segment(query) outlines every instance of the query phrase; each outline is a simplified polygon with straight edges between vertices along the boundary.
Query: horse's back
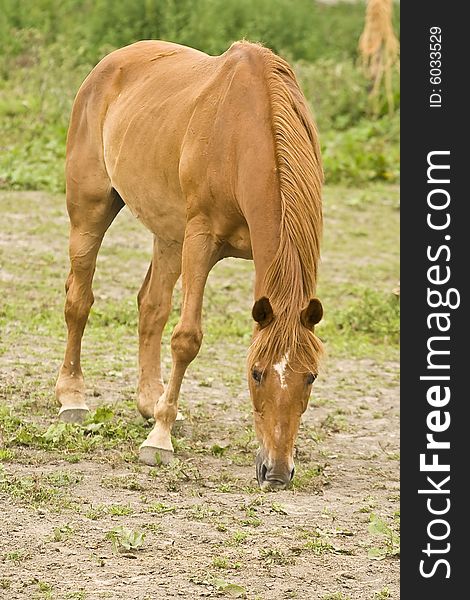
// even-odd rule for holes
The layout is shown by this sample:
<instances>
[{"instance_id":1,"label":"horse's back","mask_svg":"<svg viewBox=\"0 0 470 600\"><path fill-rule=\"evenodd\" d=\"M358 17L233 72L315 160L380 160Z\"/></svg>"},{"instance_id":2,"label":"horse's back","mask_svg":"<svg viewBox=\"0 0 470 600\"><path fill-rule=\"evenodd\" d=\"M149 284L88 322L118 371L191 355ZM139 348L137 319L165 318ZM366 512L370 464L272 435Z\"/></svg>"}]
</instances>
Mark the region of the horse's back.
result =
<instances>
[{"instance_id":1,"label":"horse's back","mask_svg":"<svg viewBox=\"0 0 470 600\"><path fill-rule=\"evenodd\" d=\"M168 58L178 56L178 60L171 61L172 70L181 62L180 57L183 55L200 58L209 58L204 53L169 42L155 41L141 41L117 50L104 57L89 74L79 89L74 102L68 134L67 151L68 156L76 150L77 137L89 134L91 144L94 140L94 134L102 137L105 121L112 121L113 115L119 114L123 118L126 106L134 111L142 107L145 101L157 100L155 92L160 94L166 90L151 88L161 71L160 64L156 68L156 63ZM116 101L120 100L124 91L126 96L116 107ZM167 86L167 93L171 91Z\"/></svg>"}]
</instances>

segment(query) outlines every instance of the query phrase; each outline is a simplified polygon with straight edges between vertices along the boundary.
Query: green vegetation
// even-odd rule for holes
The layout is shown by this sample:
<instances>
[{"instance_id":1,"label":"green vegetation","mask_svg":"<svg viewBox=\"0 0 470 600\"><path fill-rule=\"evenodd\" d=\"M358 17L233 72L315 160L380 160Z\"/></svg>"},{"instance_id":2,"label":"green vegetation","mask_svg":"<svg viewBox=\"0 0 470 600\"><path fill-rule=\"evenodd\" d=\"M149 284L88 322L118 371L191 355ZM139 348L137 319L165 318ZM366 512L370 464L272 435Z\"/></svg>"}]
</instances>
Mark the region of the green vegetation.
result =
<instances>
[{"instance_id":1,"label":"green vegetation","mask_svg":"<svg viewBox=\"0 0 470 600\"><path fill-rule=\"evenodd\" d=\"M127 528L123 526L119 526L106 533L106 539L110 539L115 552L132 552L140 549L144 543L145 537L145 533Z\"/></svg>"},{"instance_id":2,"label":"green vegetation","mask_svg":"<svg viewBox=\"0 0 470 600\"><path fill-rule=\"evenodd\" d=\"M396 512L391 523L389 524L377 515L373 513L370 516L369 533L380 537L381 541L381 545L378 547L370 547L368 553L369 558L376 560L381 560L388 557L400 557L400 536L399 532L400 516L398 512Z\"/></svg>"},{"instance_id":3,"label":"green vegetation","mask_svg":"<svg viewBox=\"0 0 470 600\"><path fill-rule=\"evenodd\" d=\"M288 565L293 563L293 559L287 556L284 551L278 548L267 547L259 549L260 558L266 566L281 565Z\"/></svg>"},{"instance_id":4,"label":"green vegetation","mask_svg":"<svg viewBox=\"0 0 470 600\"><path fill-rule=\"evenodd\" d=\"M11 498L19 501L24 504L35 507L45 505L57 510L64 508L72 508L72 503L63 488L75 485L80 479L69 473L58 471L47 475L39 474L34 476L30 475L22 476L18 474L10 474L5 471L3 465L0 465L0 492L6 494Z\"/></svg>"},{"instance_id":5,"label":"green vegetation","mask_svg":"<svg viewBox=\"0 0 470 600\"><path fill-rule=\"evenodd\" d=\"M374 600L385 600L391 598L391 593L388 587L384 587L383 589L375 593L374 598Z\"/></svg>"},{"instance_id":6,"label":"green vegetation","mask_svg":"<svg viewBox=\"0 0 470 600\"><path fill-rule=\"evenodd\" d=\"M116 417L112 409L104 405L95 410L83 425L77 425L60 422L52 423L45 429L41 426L23 420L5 405L0 405L0 427L3 434L5 444L12 446L19 446L53 451L59 449L63 452L72 453L87 453L97 448L120 449L126 459L132 455L125 452L133 450L135 442L146 435L142 423L133 425L121 416ZM51 476L53 485L60 487L70 484L69 478L74 478L73 483L77 483L76 475L59 472Z\"/></svg>"},{"instance_id":7,"label":"green vegetation","mask_svg":"<svg viewBox=\"0 0 470 600\"><path fill-rule=\"evenodd\" d=\"M255 3L248 0L227 1L223 0L201 0L195 3L190 0L137 0L131 3L106 0L23 0L20 4L14 0L3 0L0 32L5 35L13 28L17 30L39 29L48 43L60 42L67 36L71 44L79 49L81 54L92 60L103 46L119 47L129 43L129 39L169 39L216 54L223 52L231 41L248 37L270 44L276 52L287 52L295 59L315 60L322 56L340 58L356 54L358 38L363 27L364 13L362 6L343 4L328 6L308 0L297 0L294 11L290 0L261 0ZM6 48L11 53L21 53L21 45L17 39L7 39ZM394 27L399 28L399 7L395 7Z\"/></svg>"},{"instance_id":8,"label":"green vegetation","mask_svg":"<svg viewBox=\"0 0 470 600\"><path fill-rule=\"evenodd\" d=\"M399 113L389 117L384 98L377 116L372 118L368 95L369 83L358 67L357 44L364 22L363 4L326 5L305 0L298 0L294 11L290 0L275 0L275 10L271 0L264 0L254 3L249 0L204 0L194 3L189 0L141 0L129 3L106 0L39 0L3 0L0 18L0 113L2 148L0 155L0 188L64 191L63 169L67 128L72 101L82 81L94 65L106 54L114 49L141 39L164 39L192 46L213 54L220 54L235 40L243 38L262 42L292 62L319 126L327 183L343 181L362 183L377 180L396 182L398 178L399 150ZM395 27L398 31L399 4L395 3ZM395 105L399 105L399 87L395 85Z\"/></svg>"},{"instance_id":9,"label":"green vegetation","mask_svg":"<svg viewBox=\"0 0 470 600\"><path fill-rule=\"evenodd\" d=\"M227 582L220 578L214 578L210 580L210 584L220 593L226 596L234 598L246 598L246 590L244 587L237 584Z\"/></svg>"}]
</instances>

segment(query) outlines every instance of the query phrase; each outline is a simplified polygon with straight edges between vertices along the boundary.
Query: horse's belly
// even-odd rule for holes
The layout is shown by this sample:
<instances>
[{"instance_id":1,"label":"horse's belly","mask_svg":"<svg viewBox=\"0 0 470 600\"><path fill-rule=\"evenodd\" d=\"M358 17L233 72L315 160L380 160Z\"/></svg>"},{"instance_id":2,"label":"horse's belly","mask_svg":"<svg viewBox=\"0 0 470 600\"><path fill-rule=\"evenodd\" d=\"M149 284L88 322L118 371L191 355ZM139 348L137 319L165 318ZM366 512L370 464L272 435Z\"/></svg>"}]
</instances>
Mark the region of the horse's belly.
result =
<instances>
[{"instance_id":1,"label":"horse's belly","mask_svg":"<svg viewBox=\"0 0 470 600\"><path fill-rule=\"evenodd\" d=\"M163 239L183 242L186 218L186 211L184 199L173 195L169 190L158 190L150 180L144 187L141 180L137 181L128 178L120 183L118 178L113 185L120 195L133 215L148 229L154 234Z\"/></svg>"}]
</instances>

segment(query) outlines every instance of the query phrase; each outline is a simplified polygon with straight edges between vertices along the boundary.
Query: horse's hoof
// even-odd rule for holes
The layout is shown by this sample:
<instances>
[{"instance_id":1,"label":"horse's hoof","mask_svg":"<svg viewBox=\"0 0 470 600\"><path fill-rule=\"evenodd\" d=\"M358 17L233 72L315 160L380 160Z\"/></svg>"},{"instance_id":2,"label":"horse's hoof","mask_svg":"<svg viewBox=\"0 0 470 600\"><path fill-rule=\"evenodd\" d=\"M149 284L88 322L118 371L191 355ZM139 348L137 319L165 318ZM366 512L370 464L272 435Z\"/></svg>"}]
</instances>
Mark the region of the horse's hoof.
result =
<instances>
[{"instance_id":1,"label":"horse's hoof","mask_svg":"<svg viewBox=\"0 0 470 600\"><path fill-rule=\"evenodd\" d=\"M166 465L170 464L174 459L174 452L170 450L157 448L152 446L142 446L139 451L139 461L149 466L153 466Z\"/></svg>"},{"instance_id":2,"label":"horse's hoof","mask_svg":"<svg viewBox=\"0 0 470 600\"><path fill-rule=\"evenodd\" d=\"M59 419L64 422L69 423L82 423L91 412L86 408L64 408L59 411Z\"/></svg>"}]
</instances>

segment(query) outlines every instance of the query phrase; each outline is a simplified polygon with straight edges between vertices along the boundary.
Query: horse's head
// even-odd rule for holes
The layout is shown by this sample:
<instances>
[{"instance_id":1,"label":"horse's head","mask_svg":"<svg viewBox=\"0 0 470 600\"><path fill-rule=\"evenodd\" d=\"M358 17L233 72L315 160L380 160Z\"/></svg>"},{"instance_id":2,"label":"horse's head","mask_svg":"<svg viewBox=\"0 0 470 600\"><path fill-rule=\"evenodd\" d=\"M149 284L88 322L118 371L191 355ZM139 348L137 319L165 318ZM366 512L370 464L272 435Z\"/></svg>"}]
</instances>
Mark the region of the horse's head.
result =
<instances>
[{"instance_id":1,"label":"horse's head","mask_svg":"<svg viewBox=\"0 0 470 600\"><path fill-rule=\"evenodd\" d=\"M293 478L294 472L294 446L302 414L306 410L313 383L317 375L317 360L320 349L320 342L313 333L314 326L321 320L323 312L321 303L316 297L296 316L295 333L292 337L283 328L291 326L280 319L276 324L276 317L268 299L264 297L255 302L252 313L257 325L250 355L248 377L251 396L253 404L255 429L261 446L256 459L256 472L259 485L263 489L285 489ZM268 344L272 348L281 348L285 350L281 355L263 351ZM286 348L285 343L279 343L279 335L290 341L291 347Z\"/></svg>"}]
</instances>

